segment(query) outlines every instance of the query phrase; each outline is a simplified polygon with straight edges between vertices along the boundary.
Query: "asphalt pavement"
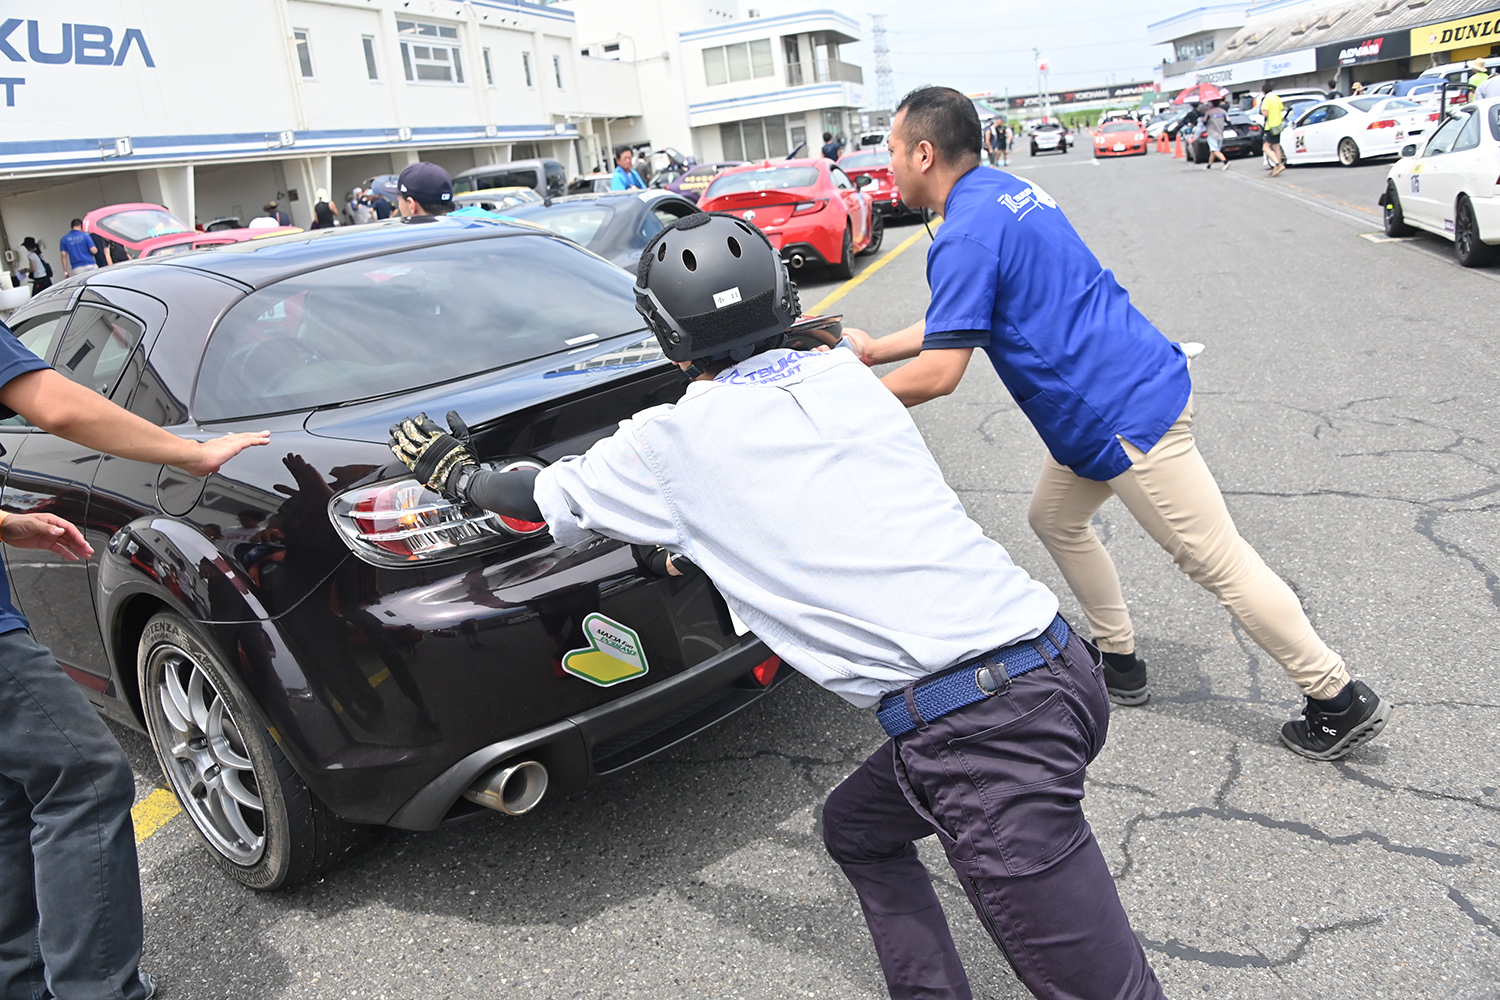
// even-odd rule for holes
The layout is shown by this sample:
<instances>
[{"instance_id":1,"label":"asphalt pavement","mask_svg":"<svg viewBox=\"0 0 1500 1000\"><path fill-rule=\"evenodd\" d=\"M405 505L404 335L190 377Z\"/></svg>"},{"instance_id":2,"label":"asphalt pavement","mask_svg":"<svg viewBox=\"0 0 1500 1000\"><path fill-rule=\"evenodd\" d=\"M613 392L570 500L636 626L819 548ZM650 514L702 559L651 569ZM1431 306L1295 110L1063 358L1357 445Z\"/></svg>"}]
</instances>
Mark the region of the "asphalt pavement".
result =
<instances>
[{"instance_id":1,"label":"asphalt pavement","mask_svg":"<svg viewBox=\"0 0 1500 1000\"><path fill-rule=\"evenodd\" d=\"M1381 738L1336 765L1304 761L1280 747L1277 728L1298 709L1296 690L1204 591L1188 581L1114 500L1097 521L1121 572L1155 693L1146 707L1115 710L1108 745L1091 769L1087 810L1135 927L1171 997L1494 1000L1500 996L1500 706L1495 649L1500 640L1500 415L1493 321L1498 271L1464 271L1441 239L1378 243L1378 196L1388 164L1298 168L1270 181L1255 160L1212 172L1160 155L1097 163L1077 154L1018 159L1013 169L1050 193L1141 309L1170 337L1208 345L1194 367L1197 437L1242 532L1299 594L1321 634L1398 710ZM857 901L815 832L821 799L884 738L873 718L799 678L719 728L587 791L549 798L525 818L496 817L423 835L384 830L316 885L258 896L216 872L179 814L141 843L149 966L167 998L858 998L886 996ZM914 410L915 419L971 515L1083 620L1024 516L1043 447L981 356L957 392ZM919 225L889 229L880 268L849 287L810 271L798 276L805 307L830 299L850 324L885 334L923 315L925 234ZM980 998L1024 998L930 840L922 846ZM145 798L161 781L144 739L121 731Z\"/></svg>"}]
</instances>

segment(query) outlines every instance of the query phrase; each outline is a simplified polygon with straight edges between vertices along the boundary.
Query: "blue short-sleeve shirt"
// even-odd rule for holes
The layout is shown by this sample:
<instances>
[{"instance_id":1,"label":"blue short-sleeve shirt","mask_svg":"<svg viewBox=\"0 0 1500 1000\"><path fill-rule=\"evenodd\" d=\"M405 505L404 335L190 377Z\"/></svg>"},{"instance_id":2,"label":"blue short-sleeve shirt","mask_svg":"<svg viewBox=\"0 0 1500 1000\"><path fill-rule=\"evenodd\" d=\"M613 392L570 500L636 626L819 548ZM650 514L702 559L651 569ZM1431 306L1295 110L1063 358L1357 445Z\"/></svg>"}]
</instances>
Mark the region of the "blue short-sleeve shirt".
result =
<instances>
[{"instance_id":1,"label":"blue short-sleeve shirt","mask_svg":"<svg viewBox=\"0 0 1500 1000\"><path fill-rule=\"evenodd\" d=\"M1105 481L1126 472L1132 464L1117 438L1148 452L1182 412L1192 391L1184 354L1131 304L1128 294L1086 246L1050 196L1032 182L998 170L977 166L954 185L926 264L931 297L923 349L975 347L984 349L1008 390L1036 428L1054 458L1083 478Z\"/></svg>"},{"instance_id":2,"label":"blue short-sleeve shirt","mask_svg":"<svg viewBox=\"0 0 1500 1000\"><path fill-rule=\"evenodd\" d=\"M59 247L68 255L70 269L100 263L95 254L95 243L89 234L81 230L71 229L59 240Z\"/></svg>"},{"instance_id":3,"label":"blue short-sleeve shirt","mask_svg":"<svg viewBox=\"0 0 1500 1000\"><path fill-rule=\"evenodd\" d=\"M635 189L644 189L645 185L637 172L633 169L627 170L621 166L617 165L613 172L611 180L611 190L616 191Z\"/></svg>"},{"instance_id":4,"label":"blue short-sleeve shirt","mask_svg":"<svg viewBox=\"0 0 1500 1000\"><path fill-rule=\"evenodd\" d=\"M4 323L0 321L0 387L24 373L49 368L48 364L21 344ZM8 575L0 566L0 634L27 628L28 622L13 605L9 588ZM0 419L15 415L12 411L0 405Z\"/></svg>"}]
</instances>

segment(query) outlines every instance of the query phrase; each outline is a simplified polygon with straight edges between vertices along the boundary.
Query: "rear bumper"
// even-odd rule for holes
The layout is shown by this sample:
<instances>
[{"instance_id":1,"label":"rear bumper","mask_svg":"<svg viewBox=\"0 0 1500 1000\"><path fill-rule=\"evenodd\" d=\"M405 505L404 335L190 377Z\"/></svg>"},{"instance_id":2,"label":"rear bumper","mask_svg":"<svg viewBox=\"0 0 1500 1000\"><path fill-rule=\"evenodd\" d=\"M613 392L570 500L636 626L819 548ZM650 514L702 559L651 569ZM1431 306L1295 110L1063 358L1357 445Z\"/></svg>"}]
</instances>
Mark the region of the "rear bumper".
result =
<instances>
[{"instance_id":1,"label":"rear bumper","mask_svg":"<svg viewBox=\"0 0 1500 1000\"><path fill-rule=\"evenodd\" d=\"M1500 244L1500 196L1492 197L1483 197L1471 196L1470 201L1473 208L1481 240L1489 245Z\"/></svg>"},{"instance_id":2,"label":"rear bumper","mask_svg":"<svg viewBox=\"0 0 1500 1000\"><path fill-rule=\"evenodd\" d=\"M553 789L576 788L667 749L743 709L790 677L792 670L783 666L769 685L761 688L749 672L772 655L765 645L750 635L738 644L658 684L536 730L483 747L454 764L420 790L388 820L388 825L409 830L430 830L451 819L488 811L461 798L464 791L485 773L501 763L535 759L547 767Z\"/></svg>"},{"instance_id":3,"label":"rear bumper","mask_svg":"<svg viewBox=\"0 0 1500 1000\"><path fill-rule=\"evenodd\" d=\"M785 245L780 251L783 261L791 264L794 257L801 255L804 264L824 265L829 262L816 247L809 243L800 242Z\"/></svg>"}]
</instances>

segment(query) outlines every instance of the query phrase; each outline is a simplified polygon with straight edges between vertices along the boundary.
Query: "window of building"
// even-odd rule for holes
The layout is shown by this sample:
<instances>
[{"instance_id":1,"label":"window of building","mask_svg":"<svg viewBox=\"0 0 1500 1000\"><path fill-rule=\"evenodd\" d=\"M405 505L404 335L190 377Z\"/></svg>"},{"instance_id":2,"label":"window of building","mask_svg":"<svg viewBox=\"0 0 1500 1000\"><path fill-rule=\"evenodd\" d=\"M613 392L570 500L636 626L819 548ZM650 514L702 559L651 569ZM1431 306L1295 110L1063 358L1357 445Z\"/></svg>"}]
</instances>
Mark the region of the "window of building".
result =
<instances>
[{"instance_id":1,"label":"window of building","mask_svg":"<svg viewBox=\"0 0 1500 1000\"><path fill-rule=\"evenodd\" d=\"M314 69L310 49L309 34L306 29L294 29L293 35L299 64L301 77L309 80L314 78Z\"/></svg>"},{"instance_id":2,"label":"window of building","mask_svg":"<svg viewBox=\"0 0 1500 1000\"><path fill-rule=\"evenodd\" d=\"M492 64L491 50L487 47L482 49L483 67L487 85L491 87L495 86Z\"/></svg>"},{"instance_id":3,"label":"window of building","mask_svg":"<svg viewBox=\"0 0 1500 1000\"><path fill-rule=\"evenodd\" d=\"M531 60L531 54L528 52L522 52L522 61L525 84L527 88L534 88Z\"/></svg>"},{"instance_id":4,"label":"window of building","mask_svg":"<svg viewBox=\"0 0 1500 1000\"><path fill-rule=\"evenodd\" d=\"M771 158L785 158L789 151L788 147L786 121L782 115L759 119L753 119L720 125L723 159L753 160Z\"/></svg>"},{"instance_id":5,"label":"window of building","mask_svg":"<svg viewBox=\"0 0 1500 1000\"><path fill-rule=\"evenodd\" d=\"M559 91L563 89L563 80L562 76L560 56L554 55L552 58L552 63L556 87Z\"/></svg>"},{"instance_id":6,"label":"window of building","mask_svg":"<svg viewBox=\"0 0 1500 1000\"><path fill-rule=\"evenodd\" d=\"M771 76L775 73L770 39L703 49L703 56L707 85L715 85Z\"/></svg>"},{"instance_id":7,"label":"window of building","mask_svg":"<svg viewBox=\"0 0 1500 1000\"><path fill-rule=\"evenodd\" d=\"M368 79L372 81L379 81L379 76L375 54L375 42L373 36L365 35L362 39L363 49Z\"/></svg>"},{"instance_id":8,"label":"window of building","mask_svg":"<svg viewBox=\"0 0 1500 1000\"><path fill-rule=\"evenodd\" d=\"M403 68L407 82L422 82L463 84L464 80L457 27L416 21L397 20L397 27L401 42Z\"/></svg>"}]
</instances>

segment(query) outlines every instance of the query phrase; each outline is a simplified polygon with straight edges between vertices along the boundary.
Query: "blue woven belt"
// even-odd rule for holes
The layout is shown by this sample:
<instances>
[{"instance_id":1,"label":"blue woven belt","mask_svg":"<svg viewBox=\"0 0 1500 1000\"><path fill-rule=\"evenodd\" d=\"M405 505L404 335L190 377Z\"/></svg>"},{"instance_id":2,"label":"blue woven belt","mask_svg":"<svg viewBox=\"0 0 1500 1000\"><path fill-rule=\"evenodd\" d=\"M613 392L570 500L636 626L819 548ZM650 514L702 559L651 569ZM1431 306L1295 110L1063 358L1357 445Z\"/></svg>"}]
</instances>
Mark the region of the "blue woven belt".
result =
<instances>
[{"instance_id":1,"label":"blue woven belt","mask_svg":"<svg viewBox=\"0 0 1500 1000\"><path fill-rule=\"evenodd\" d=\"M919 724L913 716L917 714L925 723L1003 691L1005 687L996 686L994 674L988 667L1002 668L1007 678L1012 679L1043 665L1047 661L1033 642L1048 645L1054 655L1060 656L1070 637L1069 626L1059 614L1038 639L1019 642L945 670L885 696L878 707L877 718L887 734L894 738L917 729Z\"/></svg>"}]
</instances>

